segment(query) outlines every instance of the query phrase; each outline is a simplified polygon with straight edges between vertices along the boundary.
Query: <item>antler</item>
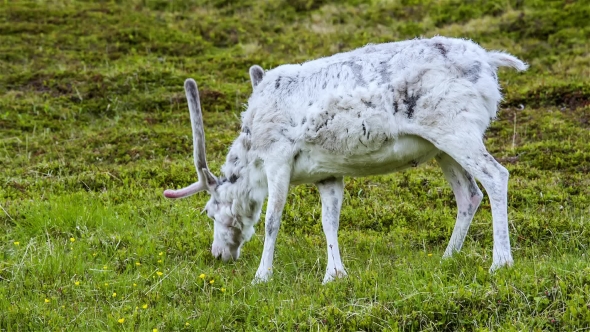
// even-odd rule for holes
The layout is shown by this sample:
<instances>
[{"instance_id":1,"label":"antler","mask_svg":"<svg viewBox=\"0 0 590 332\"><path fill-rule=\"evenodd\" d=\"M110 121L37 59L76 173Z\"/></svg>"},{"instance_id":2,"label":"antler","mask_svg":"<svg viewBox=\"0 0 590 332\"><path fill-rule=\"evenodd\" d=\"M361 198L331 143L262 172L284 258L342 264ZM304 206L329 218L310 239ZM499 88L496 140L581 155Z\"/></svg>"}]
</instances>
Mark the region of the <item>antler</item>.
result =
<instances>
[{"instance_id":1,"label":"antler","mask_svg":"<svg viewBox=\"0 0 590 332\"><path fill-rule=\"evenodd\" d=\"M169 190L164 191L164 196L168 198L184 198L204 190L212 190L217 183L217 179L210 172L207 165L205 149L205 139L203 125L202 114L197 85L193 79L190 78L185 81L184 85L187 99L190 116L193 135L194 155L194 162L198 177L198 181L184 188L177 190Z\"/></svg>"}]
</instances>

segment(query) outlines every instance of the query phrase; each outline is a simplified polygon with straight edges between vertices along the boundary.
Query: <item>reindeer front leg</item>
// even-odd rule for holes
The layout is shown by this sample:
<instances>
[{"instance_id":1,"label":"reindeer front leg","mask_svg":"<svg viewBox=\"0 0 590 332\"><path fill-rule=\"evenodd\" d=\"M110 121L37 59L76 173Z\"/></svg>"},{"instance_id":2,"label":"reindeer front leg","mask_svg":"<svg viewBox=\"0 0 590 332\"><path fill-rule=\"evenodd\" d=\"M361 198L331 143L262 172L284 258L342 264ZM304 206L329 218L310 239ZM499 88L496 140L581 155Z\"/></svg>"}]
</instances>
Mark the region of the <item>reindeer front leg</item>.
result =
<instances>
[{"instance_id":1,"label":"reindeer front leg","mask_svg":"<svg viewBox=\"0 0 590 332\"><path fill-rule=\"evenodd\" d=\"M290 183L291 169L290 165L286 164L273 167L267 164L267 171L268 191L269 195L265 220L265 235L264 246L260 264L255 276L253 283L263 282L268 281L272 273L272 265L277 235L280 227L282 212L286 201Z\"/></svg>"},{"instance_id":2,"label":"reindeer front leg","mask_svg":"<svg viewBox=\"0 0 590 332\"><path fill-rule=\"evenodd\" d=\"M343 277L347 275L341 260L339 249L337 233L339 226L339 220L343 197L344 186L342 177L331 178L315 183L319 190L322 206L322 223L327 242L327 247L328 261L325 275L323 281L324 284L338 277Z\"/></svg>"}]
</instances>

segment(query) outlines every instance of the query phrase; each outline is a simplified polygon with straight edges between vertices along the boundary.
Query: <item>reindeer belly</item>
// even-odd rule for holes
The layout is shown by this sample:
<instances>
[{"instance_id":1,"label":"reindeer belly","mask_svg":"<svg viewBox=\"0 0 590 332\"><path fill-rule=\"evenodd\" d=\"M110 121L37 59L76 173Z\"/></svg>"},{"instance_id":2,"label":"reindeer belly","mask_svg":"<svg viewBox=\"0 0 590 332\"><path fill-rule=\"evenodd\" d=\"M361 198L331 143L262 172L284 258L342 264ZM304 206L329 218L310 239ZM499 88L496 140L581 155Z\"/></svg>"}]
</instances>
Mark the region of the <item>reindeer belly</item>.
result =
<instances>
[{"instance_id":1,"label":"reindeer belly","mask_svg":"<svg viewBox=\"0 0 590 332\"><path fill-rule=\"evenodd\" d=\"M304 145L295 162L292 177L292 184L305 183L313 183L332 176L351 176L356 177L383 174L399 171L410 167L414 167L433 158L440 151L429 142L417 136L409 135L404 135L381 144L379 148L373 151L367 151L354 154L343 154L320 148L308 144Z\"/></svg>"},{"instance_id":2,"label":"reindeer belly","mask_svg":"<svg viewBox=\"0 0 590 332\"><path fill-rule=\"evenodd\" d=\"M342 90L313 105L307 113L307 120L303 126L303 141L295 161L292 176L292 183L313 183L331 176L365 176L389 173L416 166L432 158L439 151L429 142L417 136L401 134L400 129L405 118L396 114L390 94L385 91L356 88L352 90Z\"/></svg>"}]
</instances>

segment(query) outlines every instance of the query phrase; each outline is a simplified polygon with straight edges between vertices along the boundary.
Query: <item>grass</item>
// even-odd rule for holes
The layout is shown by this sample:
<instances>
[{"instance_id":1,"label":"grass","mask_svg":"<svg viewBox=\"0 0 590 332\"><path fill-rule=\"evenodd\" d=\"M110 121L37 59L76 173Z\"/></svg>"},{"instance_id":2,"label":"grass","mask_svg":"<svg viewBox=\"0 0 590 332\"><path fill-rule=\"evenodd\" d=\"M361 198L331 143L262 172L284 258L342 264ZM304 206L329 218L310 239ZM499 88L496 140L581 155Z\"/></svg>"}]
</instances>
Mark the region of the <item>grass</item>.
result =
<instances>
[{"instance_id":1,"label":"grass","mask_svg":"<svg viewBox=\"0 0 590 332\"><path fill-rule=\"evenodd\" d=\"M590 176L590 53L588 48L590 7L586 1L480 0L467 3L451 0L333 1L329 0L225 1L184 0L56 1L4 1L0 14L0 331L81 330L282 330L538 330L572 331L590 328ZM486 145L511 173L509 193L509 218L515 266L490 275L492 239L490 207L486 197L475 217L463 251L450 260L440 260L453 227L456 210L452 192L434 162L407 172L369 178L347 179L339 236L348 278L322 286L326 257L318 193L314 186L292 187L278 239L273 279L267 284L251 285L262 250L263 233L259 222L257 234L244 248L240 260L226 265L211 258L212 223L200 212L207 198L203 194L180 201L167 201L161 195L163 189L183 186L195 179L189 121L181 82L193 76L200 85L210 165L217 173L228 147L239 130L239 114L251 91L247 70L253 63L268 68L320 57L361 45L437 34L471 38L487 48L508 50L532 65L525 74L502 69L500 76L506 98L499 116L487 133Z\"/></svg>"}]
</instances>

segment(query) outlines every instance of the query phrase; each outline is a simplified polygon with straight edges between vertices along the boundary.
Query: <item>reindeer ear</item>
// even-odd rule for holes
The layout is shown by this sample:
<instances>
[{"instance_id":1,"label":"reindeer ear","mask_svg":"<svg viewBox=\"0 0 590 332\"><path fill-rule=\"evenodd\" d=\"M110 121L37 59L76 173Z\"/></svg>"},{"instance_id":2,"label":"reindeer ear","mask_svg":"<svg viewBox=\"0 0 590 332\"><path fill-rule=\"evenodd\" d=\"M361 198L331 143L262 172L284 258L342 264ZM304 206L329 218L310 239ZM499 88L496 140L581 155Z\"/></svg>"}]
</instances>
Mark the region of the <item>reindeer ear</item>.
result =
<instances>
[{"instance_id":1,"label":"reindeer ear","mask_svg":"<svg viewBox=\"0 0 590 332\"><path fill-rule=\"evenodd\" d=\"M206 168L202 168L203 175L205 179L206 187L207 185L207 190L210 192L214 191L218 185L218 179Z\"/></svg>"},{"instance_id":2,"label":"reindeer ear","mask_svg":"<svg viewBox=\"0 0 590 332\"><path fill-rule=\"evenodd\" d=\"M262 80L264 76L264 71L261 66L256 65L254 65L250 67L249 72L251 80L252 87L255 88Z\"/></svg>"}]
</instances>

